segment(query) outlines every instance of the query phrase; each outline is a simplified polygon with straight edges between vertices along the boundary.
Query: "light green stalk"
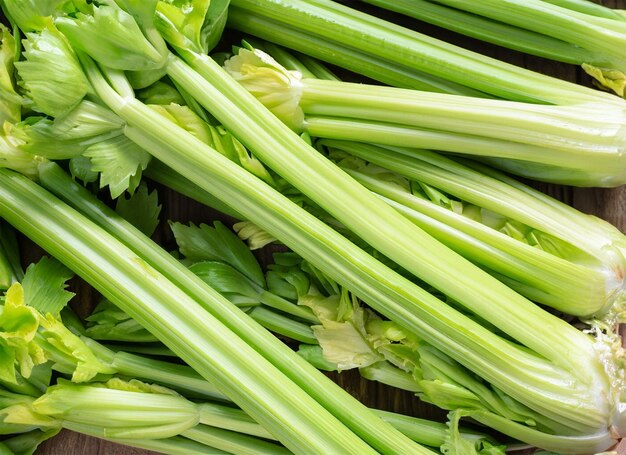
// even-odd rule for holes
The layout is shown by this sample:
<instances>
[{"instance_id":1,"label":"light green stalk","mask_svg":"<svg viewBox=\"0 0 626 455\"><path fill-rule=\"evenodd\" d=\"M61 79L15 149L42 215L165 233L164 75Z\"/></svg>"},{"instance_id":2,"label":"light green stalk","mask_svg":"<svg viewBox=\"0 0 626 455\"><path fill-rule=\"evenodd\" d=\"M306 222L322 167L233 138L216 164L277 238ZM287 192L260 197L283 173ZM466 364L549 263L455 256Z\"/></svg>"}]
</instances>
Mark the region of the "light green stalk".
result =
<instances>
[{"instance_id":1,"label":"light green stalk","mask_svg":"<svg viewBox=\"0 0 626 455\"><path fill-rule=\"evenodd\" d=\"M135 100L122 98L99 81L96 73L89 69L89 76L99 94L114 111L129 123L125 134L140 143L159 159L208 191L217 194L244 215L355 292L384 314L425 339L515 398L552 418L567 419L575 432L597 431L613 419L608 402L597 402L598 397L607 396L605 374L590 338L534 306L478 269L466 266L464 261L422 233L412 224L351 180L292 133L275 135L286 128L278 119L273 118L214 63L206 57L194 55L192 61L217 83L218 90L174 57L168 65L168 72L214 114L257 151L284 149L287 142L291 151L281 154L280 172L298 168L298 186L305 185L329 209L353 227L358 226L359 234L377 246L383 241L389 245L378 249L392 255L399 264L408 265L421 276L430 279L449 294L535 350L552 359L553 363L517 348L489 332L382 265L335 233L322 223L300 211L270 188L252 180L235 165L175 125L170 124ZM364 222L361 213L369 213L387 222L388 235L381 239L379 227ZM567 390L568 399L555 397L554 392L565 389L554 386L562 381L572 384L578 383L580 388ZM324 168L323 188L310 173L314 164ZM441 267L463 269L452 282L447 272L442 274ZM353 194L348 204L335 199L333 194L347 194L348 187ZM251 115L263 119L263 125L241 121ZM243 180L256 190L241 194ZM248 107L245 113L234 107L244 100ZM506 304L506 313L493 309ZM524 382L541 386L529 388L520 384ZM588 369L580 370L580 361L589 365ZM295 165L295 160L306 160L306 165ZM279 219L269 209L280 211ZM541 335L532 334L540 325ZM292 228L283 224L287 217ZM328 202L342 206L330 208ZM582 411L583 401L590 405ZM419 244L417 250L406 247ZM570 356L577 351L576 361Z\"/></svg>"},{"instance_id":2,"label":"light green stalk","mask_svg":"<svg viewBox=\"0 0 626 455\"><path fill-rule=\"evenodd\" d=\"M301 73L287 70L259 49L242 49L224 64L227 71L289 126L299 132L304 130L313 136L346 140L345 134L358 141L400 146L407 146L404 136L395 134L395 129L405 129L421 141L420 148L430 148L503 161L511 160L513 164L506 166L526 176L562 183L584 185L616 186L626 181L626 147L625 134L626 120L623 102L617 99L611 104L584 104L567 106L545 106L499 100L491 100L337 81L303 78ZM360 128L347 130L345 122L363 124Z\"/></svg>"},{"instance_id":3,"label":"light green stalk","mask_svg":"<svg viewBox=\"0 0 626 455\"><path fill-rule=\"evenodd\" d=\"M407 1L368 0L368 2L451 30L506 47L564 62L580 65L608 89L624 97L626 61L621 50L626 42L626 22L617 12L588 2L584 12L580 1L573 5L560 5L540 0L521 1L503 0L490 0L478 3L455 0Z\"/></svg>"},{"instance_id":4,"label":"light green stalk","mask_svg":"<svg viewBox=\"0 0 626 455\"><path fill-rule=\"evenodd\" d=\"M144 325L158 334L168 347L211 382L216 383L250 415L269 429L288 447L298 452L308 453L326 450L369 451L364 444L269 363L168 280L113 237L25 178L7 171L0 174L2 190L0 212L4 218L73 269L107 297ZM55 207L54 220L49 215L51 206ZM273 399L271 391L281 395L281 399ZM290 397L289 403L284 401L285 395ZM246 362L235 360L246 357ZM216 294L212 299L222 299Z\"/></svg>"},{"instance_id":5,"label":"light green stalk","mask_svg":"<svg viewBox=\"0 0 626 455\"><path fill-rule=\"evenodd\" d=\"M388 445L396 450L415 450L414 446L397 437L396 432L368 412L366 408L288 348L252 320L246 317L232 305L207 305L213 293L207 285L166 252L128 223L113 214L111 210L74 182L55 165L47 165L40 169L41 183L74 206L143 257L145 261L166 275L199 302L203 303L206 309L227 324L256 349L268 358L286 374L345 421L356 428L365 428L367 432L381 440L380 444ZM231 169L242 169L216 152L214 153L225 160L218 166L224 165L228 176ZM237 180L242 177L249 179L247 172L233 177ZM267 187L261 183L261 188Z\"/></svg>"},{"instance_id":6,"label":"light green stalk","mask_svg":"<svg viewBox=\"0 0 626 455\"><path fill-rule=\"evenodd\" d=\"M329 42L342 49L355 50L371 58L387 60L391 58L396 65L463 85L501 98L519 101L570 105L576 103L604 100L611 101L611 96L546 76L472 52L374 17L329 0L296 0L289 2L278 0L232 0L233 10L229 24L245 32L254 34L264 39L307 53L298 40L307 36ZM250 23L258 18L271 21L253 29ZM318 53L312 55L325 61L325 56ZM289 34L290 28L297 32Z\"/></svg>"},{"instance_id":7,"label":"light green stalk","mask_svg":"<svg viewBox=\"0 0 626 455\"><path fill-rule=\"evenodd\" d=\"M398 148L392 149L352 142L326 140L318 142L332 150L340 150L382 167L369 167L338 154L339 165L358 181L436 238L471 260L488 268L508 284L530 298L568 313L584 317L609 310L614 301L621 304L624 280L623 234L606 223L583 214L527 187L512 186L501 174L487 175L430 151ZM410 180L403 183L394 181L387 170L398 173Z\"/></svg>"}]
</instances>

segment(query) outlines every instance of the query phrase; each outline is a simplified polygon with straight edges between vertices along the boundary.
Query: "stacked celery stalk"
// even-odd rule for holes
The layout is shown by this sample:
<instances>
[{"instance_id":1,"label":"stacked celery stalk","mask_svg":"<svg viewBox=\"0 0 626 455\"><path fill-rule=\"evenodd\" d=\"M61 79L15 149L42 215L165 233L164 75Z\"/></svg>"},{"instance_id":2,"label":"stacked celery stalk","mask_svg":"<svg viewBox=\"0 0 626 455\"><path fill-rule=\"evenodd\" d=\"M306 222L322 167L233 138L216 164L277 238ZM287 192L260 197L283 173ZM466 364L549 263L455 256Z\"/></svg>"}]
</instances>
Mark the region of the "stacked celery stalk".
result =
<instances>
[{"instance_id":1,"label":"stacked celery stalk","mask_svg":"<svg viewBox=\"0 0 626 455\"><path fill-rule=\"evenodd\" d=\"M0 322L2 412L7 453L26 453L62 428L168 453L474 453L495 454L521 443L559 453L596 453L610 449L626 430L624 357L617 328L623 317L626 242L619 230L528 187L501 171L550 182L589 186L615 186L626 182L626 103L616 96L540 75L456 47L328 0L190 0L2 1L11 28L2 27L1 61L0 216L68 268L46 260L21 273L10 233L2 231L4 302ZM594 43L610 35L605 58L591 45L579 59L601 82L621 68L610 52L621 44L621 15L580 1L527 3L494 0L463 12L462 2L419 2L470 14L480 24L507 8L562 25L565 34L546 38L569 50L582 32ZM358 369L363 377L416 393L422 399L448 411L448 426L368 409L317 370ZM173 255L148 238L160 221L158 201L142 182L143 175L237 219L238 237L223 224L192 226L170 223L180 251ZM87 320L87 329L66 310L69 268L106 298ZM290 249L264 271L241 238L254 249L278 241ZM343 82L315 57L391 86ZM212 54L226 25L269 41L222 42L224 53ZM115 212L89 190L107 187ZM572 32L584 14L593 17L587 31ZM297 354L273 334L301 343ZM461 418L475 423L477 431L459 428ZM398 11L402 2L379 2ZM294 55L276 43L303 53Z\"/></svg>"}]
</instances>

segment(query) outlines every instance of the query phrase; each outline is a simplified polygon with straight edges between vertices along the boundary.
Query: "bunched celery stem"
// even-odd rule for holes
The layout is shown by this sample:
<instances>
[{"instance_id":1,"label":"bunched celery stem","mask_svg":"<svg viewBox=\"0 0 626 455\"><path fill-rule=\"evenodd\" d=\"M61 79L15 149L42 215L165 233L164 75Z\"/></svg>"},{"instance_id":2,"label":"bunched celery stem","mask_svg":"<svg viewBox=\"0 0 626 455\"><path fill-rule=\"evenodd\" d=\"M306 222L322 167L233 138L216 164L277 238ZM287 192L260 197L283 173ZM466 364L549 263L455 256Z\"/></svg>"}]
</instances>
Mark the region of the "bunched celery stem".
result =
<instances>
[{"instance_id":1,"label":"bunched celery stem","mask_svg":"<svg viewBox=\"0 0 626 455\"><path fill-rule=\"evenodd\" d=\"M533 444L555 450L574 452L584 445L591 451L611 445L611 438L607 430L614 418L606 376L589 337L541 310L440 245L350 179L272 116L210 59L196 54L189 59L218 82L219 91L177 58L171 57L168 64L168 73L217 117L248 142L254 137L252 149L273 148L283 150L287 141L291 151L280 153L281 171L285 168L299 169L297 180L322 190L311 166L323 166L324 182L332 182L317 201L340 194L352 194L349 202L334 201L345 215L358 217L360 234L368 228L367 236L375 245L381 242L380 227L364 225L361 214L374 210L380 220L389 220L384 238L392 244L392 254L399 263L418 265L436 278L447 292L497 324L551 361L517 347L490 332L384 266L303 210L173 123L169 122L134 99L123 98L108 86L93 64L85 63L92 84L103 101L128 122L125 133L159 159L204 189L217 195L248 219L281 240L322 271L350 289L388 317L428 341L518 400L571 428L572 434L587 434L583 437L552 436L535 431ZM515 435L519 424L496 422L500 430ZM460 270L453 282L438 270L442 266ZM236 106L243 102L247 105L247 113ZM296 165L301 155L309 164ZM241 121L250 116L257 121ZM580 370L581 361L589 367ZM534 333L539 325L542 333Z\"/></svg>"},{"instance_id":2,"label":"bunched celery stem","mask_svg":"<svg viewBox=\"0 0 626 455\"><path fill-rule=\"evenodd\" d=\"M459 0L419 0L415 1L399 0L365 0L369 3L427 22L502 46L564 62L582 65L586 71L620 95L624 96L624 73L626 65L622 50L626 41L626 22L618 12L590 2L565 3L561 5L539 0L489 0L478 2L471 2Z\"/></svg>"},{"instance_id":3,"label":"bunched celery stem","mask_svg":"<svg viewBox=\"0 0 626 455\"><path fill-rule=\"evenodd\" d=\"M499 163L513 172L538 179L583 186L615 186L626 182L626 118L623 101L617 99L609 105L597 103L566 106L548 106L419 91L302 77L299 72L287 71L260 50L241 49L237 55L226 61L224 66L228 72L294 130L307 132L312 136L335 139L348 139L397 146L414 146L476 156ZM407 144L407 135L413 136L413 143ZM397 134L397 130L404 130L406 134Z\"/></svg>"},{"instance_id":4,"label":"bunched celery stem","mask_svg":"<svg viewBox=\"0 0 626 455\"><path fill-rule=\"evenodd\" d=\"M569 105L582 102L604 101L611 102L619 101L613 96L553 78L475 53L382 20L329 0L232 0L234 14L229 23L231 27L306 53L292 37L299 39L302 35L290 34L289 29L320 39L332 42L336 46L385 60L392 56L394 64L466 86L505 99L541 103ZM267 26L252 29L249 22L257 18L268 19ZM313 55L323 59L321 55Z\"/></svg>"},{"instance_id":5,"label":"bunched celery stem","mask_svg":"<svg viewBox=\"0 0 626 455\"><path fill-rule=\"evenodd\" d=\"M201 280L151 240L92 196L83 188L75 183L56 164L41 165L39 175L41 183L102 227L176 284L241 337L303 388L349 425L355 429L363 428L363 436L371 435L381 451L403 453L413 453L422 450L373 414L364 406L326 377L232 304L223 300L216 301L212 290ZM217 169L224 169L228 174L230 165L239 170L235 180L241 178L256 183L248 174L215 151L215 159L220 163ZM134 363L128 364L135 356L124 355L113 364L127 371ZM222 195L233 190L221 185L217 194ZM163 121L158 115L154 120ZM145 113L153 113L148 109ZM228 304L215 304L220 302Z\"/></svg>"},{"instance_id":6,"label":"bunched celery stem","mask_svg":"<svg viewBox=\"0 0 626 455\"><path fill-rule=\"evenodd\" d=\"M371 449L272 365L166 278L113 237L25 177L6 170L0 170L0 215L99 290L102 294L160 337L165 344L208 380L216 384L246 412L270 431L287 447L297 453L372 453ZM222 299L217 293L212 293L212 300Z\"/></svg>"}]
</instances>

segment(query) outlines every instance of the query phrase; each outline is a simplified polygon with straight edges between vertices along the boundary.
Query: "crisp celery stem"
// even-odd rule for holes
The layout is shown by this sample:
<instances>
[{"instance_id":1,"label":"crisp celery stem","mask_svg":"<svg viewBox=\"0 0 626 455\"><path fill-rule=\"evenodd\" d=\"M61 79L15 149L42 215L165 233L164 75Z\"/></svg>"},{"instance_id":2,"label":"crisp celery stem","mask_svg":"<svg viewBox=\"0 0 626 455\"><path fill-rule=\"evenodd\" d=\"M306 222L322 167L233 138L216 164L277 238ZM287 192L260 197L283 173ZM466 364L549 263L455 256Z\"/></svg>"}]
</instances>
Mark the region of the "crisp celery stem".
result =
<instances>
[{"instance_id":1,"label":"crisp celery stem","mask_svg":"<svg viewBox=\"0 0 626 455\"><path fill-rule=\"evenodd\" d=\"M316 343L316 339L310 326L294 320L288 317L275 312L262 306L259 306L252 309L249 313L251 317L268 330L300 342L311 344Z\"/></svg>"},{"instance_id":2,"label":"crisp celery stem","mask_svg":"<svg viewBox=\"0 0 626 455\"><path fill-rule=\"evenodd\" d=\"M363 428L367 433L382 439L381 447L389 447L390 451L406 453L416 450L415 446L403 438L398 440L396 431L384 424L360 403L345 392L286 346L279 342L268 332L232 305L206 306L206 309L235 330L237 334L253 346L323 404L356 428ZM213 295L206 284L135 228L116 215L104 204L98 200L85 189L71 180L59 167L50 165L40 169L40 179L42 184L70 203L143 257L146 261L166 275L199 302L210 302ZM234 181L251 179L250 175L215 151L215 160L219 161L218 168L225 168L227 175L234 174ZM243 195L244 206L250 204L250 199ZM260 209L261 199L251 204ZM228 189L224 187L224 192L218 191L223 196ZM199 171L201 175L206 176L205 171ZM237 203L239 199L230 199ZM268 187L261 183L261 188Z\"/></svg>"},{"instance_id":3,"label":"crisp celery stem","mask_svg":"<svg viewBox=\"0 0 626 455\"><path fill-rule=\"evenodd\" d=\"M407 67L385 57L376 57L345 46L340 43L333 42L291 27L290 24L277 22L258 15L251 14L244 10L231 6L228 19L228 26L241 31L287 47L392 86L430 91L479 97L488 97L488 95L460 84L448 81Z\"/></svg>"},{"instance_id":4,"label":"crisp celery stem","mask_svg":"<svg viewBox=\"0 0 626 455\"><path fill-rule=\"evenodd\" d=\"M8 171L1 171L0 215L84 278L110 300L139 322L159 334L162 341L204 377L217 384L253 418L268 428L288 447L297 452L353 450L355 446L367 453L371 450L279 371L179 289L113 237L24 177ZM50 207L55 207L54 218L50 216ZM284 402L284 396L290 396L290 403ZM246 357L246 362L232 361ZM212 299L220 300L215 294Z\"/></svg>"},{"instance_id":5,"label":"crisp celery stem","mask_svg":"<svg viewBox=\"0 0 626 455\"><path fill-rule=\"evenodd\" d=\"M390 54L398 64L476 89L498 97L514 100L554 104L567 104L604 99L615 100L611 96L536 73L471 52L390 23L327 0L297 0L289 2L278 0L232 0L232 5L248 14L259 16L294 27L301 31L342 45L379 58L387 58Z\"/></svg>"},{"instance_id":6,"label":"crisp celery stem","mask_svg":"<svg viewBox=\"0 0 626 455\"><path fill-rule=\"evenodd\" d=\"M469 274L461 274L452 286L463 287L462 300L466 300L468 281L470 288L487 279L519 302L525 302L518 317L493 312L493 294L483 288L471 296L480 304L491 308L488 312L511 325L513 320L528 322L524 330L518 322L513 329L531 345L544 345L543 351L557 363L566 364L574 361L569 356L574 348L578 353L577 366L582 359L590 365L589 369L568 371L524 351L518 350L385 267L271 189L248 176L238 167L177 126L168 122L134 100L121 100L109 90L99 85L100 96L132 125L126 128L126 135L143 145L155 156L210 192L215 192L266 231L283 240L295 251L354 292L384 314L425 339L519 400L559 420L566 420L580 432L606 426L606 404L594 401L596 393L589 390L606 388L604 374L591 347L590 338L561 321L531 305L516 294L472 266ZM276 132L286 127L264 110L257 123L242 122L248 115L259 116L257 102L207 58L197 56L199 66L210 64L223 84L218 91L174 57L168 67L168 73L209 107L215 101L237 119L239 132L243 126L261 137L266 147L277 140L258 124L265 124ZM576 389L567 389L567 395L577 395L577 405L573 408L570 401L556 398L562 380L572 383L573 375L586 376ZM235 94L234 99L247 97L252 103L245 114L237 110L231 101L225 100L222 92ZM304 143L296 135L289 145L307 155L306 161L316 162L317 152L301 150ZM407 244L414 244L415 236L411 233L409 242L395 243L413 262L425 252L409 253L406 249ZM392 210L380 219L394 219L394 224L410 223L384 204L385 210ZM443 254L430 254L425 267L439 265ZM461 333L451 329L452 320L473 328ZM529 394L527 387L520 388L521 381L542 385ZM515 350L515 362L505 369L501 365L504 359L510 359L511 350ZM540 337L531 336L541 319L545 325ZM367 196L367 214L377 200L363 189ZM243 181L256 189L242 193ZM404 236L390 235L388 240L395 241ZM345 175L340 173L337 181L345 182ZM347 192L333 190L331 197ZM517 305L511 305L506 311L516 311ZM294 159L290 152L281 157ZM341 172L331 165L332 173ZM481 279L471 279L477 272ZM586 403L587 410L582 410L581 403ZM564 350L562 355L555 354L560 349ZM207 180L209 170L213 178ZM312 237L318 240L311 244Z\"/></svg>"},{"instance_id":7,"label":"crisp celery stem","mask_svg":"<svg viewBox=\"0 0 626 455\"><path fill-rule=\"evenodd\" d=\"M624 61L621 51L626 40L625 29L623 21L612 21L583 14L538 0L513 1L493 0L487 0L479 2L465 2L457 0L436 0L454 8L459 8L475 14L502 21L517 27L522 27L538 33L543 33L555 38L583 48L590 49L594 54L593 60L579 63L591 63L616 69L624 69Z\"/></svg>"},{"instance_id":8,"label":"crisp celery stem","mask_svg":"<svg viewBox=\"0 0 626 455\"><path fill-rule=\"evenodd\" d=\"M241 410L236 408L212 403L202 403L198 405L200 416L200 423L214 427L232 431L271 440L276 440L273 436ZM401 419L393 413L389 413L392 418Z\"/></svg>"},{"instance_id":9,"label":"crisp celery stem","mask_svg":"<svg viewBox=\"0 0 626 455\"><path fill-rule=\"evenodd\" d=\"M204 379L190 367L145 357L122 351L114 352L87 337L82 339L101 361L115 369L119 375L142 379L161 384L187 395L191 395L200 397L225 401L231 401L213 385Z\"/></svg>"},{"instance_id":10,"label":"crisp celery stem","mask_svg":"<svg viewBox=\"0 0 626 455\"><path fill-rule=\"evenodd\" d=\"M593 54L586 50L563 41L550 37L543 33L534 32L499 21L468 13L462 10L453 8L428 0L364 0L368 3L389 10L469 36L498 45L531 54L567 63L577 64L593 61Z\"/></svg>"},{"instance_id":11,"label":"crisp celery stem","mask_svg":"<svg viewBox=\"0 0 626 455\"><path fill-rule=\"evenodd\" d=\"M271 167L372 246L414 274L462 303L512 336L548 358L554 356L556 347L564 342L560 335L549 341L543 330L541 336L529 335L537 329L536 322L541 320L572 334L570 341L578 340L581 344L581 352L590 352L589 338L542 311L433 239L374 196L302 140L262 106L256 99L246 92L215 63L207 57L195 55L187 58L206 80L199 80L180 60L172 59L168 71L170 76L182 83L194 97L253 151ZM363 222L363 217L366 213L385 224L386 236L380 236L381 226ZM508 300L506 317L496 317L493 308L502 305L502 299ZM520 323L528 318L531 313L536 320L530 327ZM449 269L456 269L459 275L453 280L449 279ZM568 353L571 347L563 346ZM409 245L420 245L414 249Z\"/></svg>"},{"instance_id":12,"label":"crisp celery stem","mask_svg":"<svg viewBox=\"0 0 626 455\"><path fill-rule=\"evenodd\" d=\"M157 160L152 160L150 164L143 174L147 177L184 195L193 198L195 185L191 184L188 179L183 178L177 173ZM202 200L197 201L218 211L240 220L244 218L235 211L218 199L207 193L203 193Z\"/></svg>"},{"instance_id":13,"label":"crisp celery stem","mask_svg":"<svg viewBox=\"0 0 626 455\"><path fill-rule=\"evenodd\" d=\"M200 425L185 431L181 435L187 438L211 447L223 450L227 453L246 455L286 455L292 453L287 449L271 442L266 440L230 431L212 427Z\"/></svg>"},{"instance_id":14,"label":"crisp celery stem","mask_svg":"<svg viewBox=\"0 0 626 455\"><path fill-rule=\"evenodd\" d=\"M619 132L622 126L623 112L621 108L605 106L585 107L541 106L495 100L477 100L473 98L343 82L303 78L300 105L306 115L348 118L357 120L374 121L463 134L470 131L472 135L556 149L552 152L558 154L557 164L562 162L564 166L584 158L588 160L590 150L599 154L620 154ZM520 155L519 159L532 160L532 156ZM464 150L451 150L462 154Z\"/></svg>"},{"instance_id":15,"label":"crisp celery stem","mask_svg":"<svg viewBox=\"0 0 626 455\"><path fill-rule=\"evenodd\" d=\"M587 0L541 0L545 2L575 11L594 16L611 19L624 21L624 17L612 9Z\"/></svg>"},{"instance_id":16,"label":"crisp celery stem","mask_svg":"<svg viewBox=\"0 0 626 455\"><path fill-rule=\"evenodd\" d=\"M622 156L614 151L593 153L594 160L589 160L589 152L570 150L565 154L543 147L459 133L435 131L385 123L326 117L308 116L303 124L304 130L314 137L351 141L365 142L384 145L422 149L429 149L455 153L460 151L465 155L475 156L479 159L518 175L548 182L582 186L616 187L626 182L626 166Z\"/></svg>"}]
</instances>

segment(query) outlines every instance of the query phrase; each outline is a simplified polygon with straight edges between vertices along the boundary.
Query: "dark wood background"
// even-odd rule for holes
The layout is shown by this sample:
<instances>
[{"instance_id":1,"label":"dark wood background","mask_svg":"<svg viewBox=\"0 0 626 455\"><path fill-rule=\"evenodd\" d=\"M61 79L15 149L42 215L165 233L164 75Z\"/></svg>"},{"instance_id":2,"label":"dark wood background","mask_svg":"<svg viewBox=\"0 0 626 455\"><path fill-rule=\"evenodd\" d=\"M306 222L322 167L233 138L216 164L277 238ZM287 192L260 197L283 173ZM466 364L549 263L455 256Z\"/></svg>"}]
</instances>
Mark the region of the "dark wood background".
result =
<instances>
[{"instance_id":1,"label":"dark wood background","mask_svg":"<svg viewBox=\"0 0 626 455\"><path fill-rule=\"evenodd\" d=\"M590 78L578 67L554 62L493 46L426 24L407 20L398 16L363 6L360 2L345 2L387 17L427 34L508 62L559 78L586 85L592 84ZM369 406L416 416L445 420L445 412L421 403L409 393L400 391L372 382L364 381L355 372L345 372L340 375L330 375L342 386ZM591 213L607 220L626 233L626 187L611 189L585 189L543 184L534 184L541 190L587 213ZM173 248L175 244L165 221L170 220L185 222L210 222L216 219L225 219L218 214L198 204L163 187L157 187L163 210L161 218L162 222L154 237L166 247ZM59 435L43 444L37 451L37 455L144 455L150 452L118 445L64 430ZM71 286L77 295L73 304L84 316L97 303L98 295L87 285L76 278ZM21 239L25 261L35 260L44 253L25 239ZM596 1L610 7L626 9L626 0ZM266 264L271 257L269 251L260 251L259 258Z\"/></svg>"}]
</instances>

